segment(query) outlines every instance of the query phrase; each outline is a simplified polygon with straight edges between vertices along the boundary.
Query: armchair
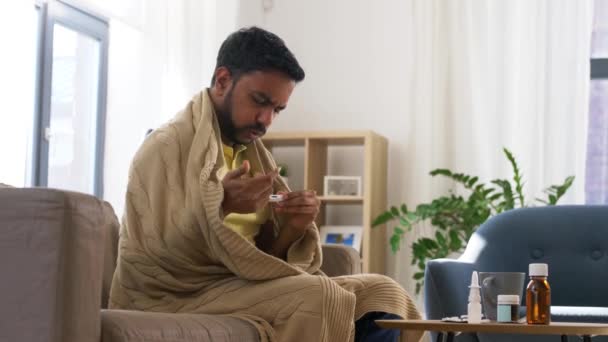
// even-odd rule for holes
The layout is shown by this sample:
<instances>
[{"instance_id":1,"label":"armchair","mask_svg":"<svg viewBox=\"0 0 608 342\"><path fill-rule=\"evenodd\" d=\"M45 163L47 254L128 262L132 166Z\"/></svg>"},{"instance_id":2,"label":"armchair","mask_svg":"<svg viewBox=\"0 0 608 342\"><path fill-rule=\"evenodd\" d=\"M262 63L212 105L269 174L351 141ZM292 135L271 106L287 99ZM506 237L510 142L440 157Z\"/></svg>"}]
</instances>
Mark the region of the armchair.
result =
<instances>
[{"instance_id":1,"label":"armchair","mask_svg":"<svg viewBox=\"0 0 608 342\"><path fill-rule=\"evenodd\" d=\"M471 238L463 255L456 260L441 259L429 261L426 266L424 291L425 295L425 310L428 319L439 319L443 317L466 314L469 284L472 271L513 271L528 273L528 264L540 262L549 264L549 281L552 291L552 321L566 321L608 323L608 292L605 287L608 282L608 206L549 206L512 210L493 217L481 226ZM557 337L476 334L457 336L455 341L555 341ZM608 341L608 337L596 337L593 341ZM522 315L525 315L525 298L522 298Z\"/></svg>"}]
</instances>

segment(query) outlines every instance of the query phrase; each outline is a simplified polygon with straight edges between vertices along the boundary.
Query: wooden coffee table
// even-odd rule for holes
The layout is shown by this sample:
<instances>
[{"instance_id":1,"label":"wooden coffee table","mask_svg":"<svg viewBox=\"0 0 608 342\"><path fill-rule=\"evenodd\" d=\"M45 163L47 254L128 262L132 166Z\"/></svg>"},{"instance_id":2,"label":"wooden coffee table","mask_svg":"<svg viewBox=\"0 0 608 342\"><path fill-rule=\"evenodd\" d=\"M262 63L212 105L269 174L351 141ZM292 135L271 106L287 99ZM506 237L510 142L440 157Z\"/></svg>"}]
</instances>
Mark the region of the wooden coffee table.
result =
<instances>
[{"instance_id":1,"label":"wooden coffee table","mask_svg":"<svg viewBox=\"0 0 608 342\"><path fill-rule=\"evenodd\" d=\"M377 324L383 328L400 329L402 337L401 342L408 342L405 331L429 331L438 332L437 341L443 341L443 334L447 334L447 342L452 342L455 334L460 332L477 333L499 333L522 334L547 335L561 335L561 341L567 341L567 335L582 335L585 342L591 342L591 335L608 335L608 324L564 322L554 322L549 325L539 325L517 324L489 322L483 322L479 324L444 322L437 320L376 320Z\"/></svg>"}]
</instances>

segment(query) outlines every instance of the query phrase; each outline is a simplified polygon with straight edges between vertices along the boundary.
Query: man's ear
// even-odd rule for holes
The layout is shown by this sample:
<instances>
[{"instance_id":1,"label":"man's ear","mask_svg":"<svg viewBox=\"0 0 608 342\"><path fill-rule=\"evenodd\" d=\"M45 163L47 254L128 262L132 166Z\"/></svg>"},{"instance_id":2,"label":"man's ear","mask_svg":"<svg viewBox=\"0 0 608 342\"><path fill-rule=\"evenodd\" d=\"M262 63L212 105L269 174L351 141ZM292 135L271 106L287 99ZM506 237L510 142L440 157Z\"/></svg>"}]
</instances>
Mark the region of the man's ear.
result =
<instances>
[{"instance_id":1,"label":"man's ear","mask_svg":"<svg viewBox=\"0 0 608 342\"><path fill-rule=\"evenodd\" d=\"M230 72L227 68L222 66L215 70L215 80L214 87L218 95L223 97L229 90L232 84L232 76Z\"/></svg>"}]
</instances>

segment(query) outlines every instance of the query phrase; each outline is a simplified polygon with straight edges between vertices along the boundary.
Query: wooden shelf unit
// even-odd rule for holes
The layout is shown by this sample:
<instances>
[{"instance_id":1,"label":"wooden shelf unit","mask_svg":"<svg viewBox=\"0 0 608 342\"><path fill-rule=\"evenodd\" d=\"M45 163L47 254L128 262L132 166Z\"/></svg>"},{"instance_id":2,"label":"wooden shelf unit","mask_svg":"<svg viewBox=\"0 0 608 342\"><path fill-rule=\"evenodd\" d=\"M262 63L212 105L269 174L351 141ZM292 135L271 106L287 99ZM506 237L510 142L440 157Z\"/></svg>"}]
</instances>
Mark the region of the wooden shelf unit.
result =
<instances>
[{"instance_id":1,"label":"wooden shelf unit","mask_svg":"<svg viewBox=\"0 0 608 342\"><path fill-rule=\"evenodd\" d=\"M325 220L325 208L327 204L337 205L362 204L362 222L363 232L361 253L363 272L385 274L385 255L388 242L386 238L386 227L380 226L372 229L371 222L374 218L386 209L387 189L387 149L388 143L386 138L372 131L284 131L282 132L269 132L262 139L267 148L282 147L298 146L304 148L304 174L303 185L304 189L315 190L321 199L321 209L316 221L318 226L328 224ZM332 146L361 146L363 151L362 196L323 196L324 177L328 172L328 149Z\"/></svg>"}]
</instances>

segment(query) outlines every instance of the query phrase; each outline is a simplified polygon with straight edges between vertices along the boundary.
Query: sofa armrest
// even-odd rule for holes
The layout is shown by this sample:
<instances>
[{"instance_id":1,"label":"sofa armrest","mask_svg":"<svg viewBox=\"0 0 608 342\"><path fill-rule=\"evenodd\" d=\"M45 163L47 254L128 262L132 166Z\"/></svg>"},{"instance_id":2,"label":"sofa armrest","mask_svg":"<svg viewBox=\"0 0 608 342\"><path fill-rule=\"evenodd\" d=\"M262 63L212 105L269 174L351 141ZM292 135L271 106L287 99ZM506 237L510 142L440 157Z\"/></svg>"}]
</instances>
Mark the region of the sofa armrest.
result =
<instances>
[{"instance_id":1,"label":"sofa armrest","mask_svg":"<svg viewBox=\"0 0 608 342\"><path fill-rule=\"evenodd\" d=\"M160 341L183 342L216 342L259 341L260 337L256 328L245 320L227 315L174 313L165 313L121 310L101 310L102 342L141 342Z\"/></svg>"},{"instance_id":2,"label":"sofa armrest","mask_svg":"<svg viewBox=\"0 0 608 342\"><path fill-rule=\"evenodd\" d=\"M440 319L444 317L463 315L467 313L468 296L471 274L474 269L474 265L470 263L456 260L446 259L437 259L427 262L426 266L424 287L425 299L425 311L427 319Z\"/></svg>"},{"instance_id":3,"label":"sofa armrest","mask_svg":"<svg viewBox=\"0 0 608 342\"><path fill-rule=\"evenodd\" d=\"M47 189L0 189L0 287L0 341L98 342L100 335L100 318L101 284L103 248L105 212L107 208L103 202L92 196L70 192Z\"/></svg>"},{"instance_id":4,"label":"sofa armrest","mask_svg":"<svg viewBox=\"0 0 608 342\"><path fill-rule=\"evenodd\" d=\"M323 258L321 269L325 274L331 277L356 274L361 273L361 260L358 252L353 248L347 246L339 245L326 244L322 246Z\"/></svg>"}]
</instances>

